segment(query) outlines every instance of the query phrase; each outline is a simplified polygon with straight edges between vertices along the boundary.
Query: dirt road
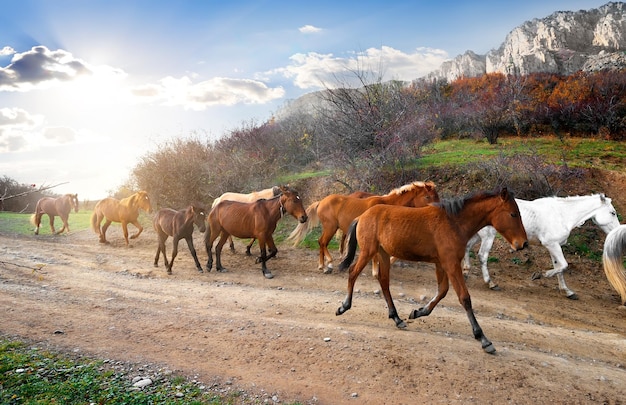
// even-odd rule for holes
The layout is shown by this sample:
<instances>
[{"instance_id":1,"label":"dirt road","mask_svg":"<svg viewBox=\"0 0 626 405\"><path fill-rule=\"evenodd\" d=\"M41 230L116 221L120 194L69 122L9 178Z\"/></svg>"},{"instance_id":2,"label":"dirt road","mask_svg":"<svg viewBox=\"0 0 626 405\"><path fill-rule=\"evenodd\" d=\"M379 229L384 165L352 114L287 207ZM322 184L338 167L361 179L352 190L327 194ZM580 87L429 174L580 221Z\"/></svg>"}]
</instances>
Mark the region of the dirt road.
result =
<instances>
[{"instance_id":1,"label":"dirt road","mask_svg":"<svg viewBox=\"0 0 626 405\"><path fill-rule=\"evenodd\" d=\"M19 337L56 349L101 358L162 365L209 383L227 383L248 392L268 392L279 401L324 404L506 403L595 403L622 404L626 402L626 312L618 309L619 300L604 276L600 264L568 256L572 273L565 276L568 284L581 298L572 302L559 293L556 279L529 280L533 270L550 268L547 252L540 247L512 254L491 252L501 260L491 265L492 276L503 289L499 293L486 289L475 267L468 283L478 321L497 349L496 355L487 355L473 338L467 318L452 290L430 316L409 322L407 330L398 330L387 316L386 305L368 268L359 279L352 309L342 316L334 316L347 287L346 274L322 274L316 270L317 252L280 245L278 257L268 263L276 278L265 280L253 258L245 257L243 241L238 241L238 253L225 252L223 262L230 272L198 274L183 242L171 276L152 266L156 246L154 231L147 230L126 249L119 227L111 227L108 235L111 245L100 245L91 230L60 236L20 236L0 234L0 334ZM423 305L436 290L434 271L429 263L393 267L391 289L400 315L406 319L410 311ZM196 233L196 245L203 264L207 258ZM514 265L530 260L532 266ZM37 264L46 264L39 270L33 270Z\"/></svg>"}]
</instances>

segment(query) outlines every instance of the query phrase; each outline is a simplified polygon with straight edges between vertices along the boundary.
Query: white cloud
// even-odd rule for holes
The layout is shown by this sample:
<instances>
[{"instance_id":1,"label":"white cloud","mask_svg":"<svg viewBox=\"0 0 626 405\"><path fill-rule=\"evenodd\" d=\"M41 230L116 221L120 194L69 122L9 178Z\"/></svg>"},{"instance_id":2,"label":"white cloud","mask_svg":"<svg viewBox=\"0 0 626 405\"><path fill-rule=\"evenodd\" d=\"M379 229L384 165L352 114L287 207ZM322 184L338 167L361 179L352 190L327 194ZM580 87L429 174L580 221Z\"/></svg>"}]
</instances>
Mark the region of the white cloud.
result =
<instances>
[{"instance_id":1,"label":"white cloud","mask_svg":"<svg viewBox=\"0 0 626 405\"><path fill-rule=\"evenodd\" d=\"M29 51L21 53L14 53L10 64L6 67L0 69L0 91L27 91L37 88L48 87L54 84L71 81L87 76L121 76L126 75L123 71L106 66L91 66L85 62L75 57L70 53L61 49L53 51L44 46L35 46ZM11 48L6 47L2 51L11 52Z\"/></svg>"},{"instance_id":2,"label":"white cloud","mask_svg":"<svg viewBox=\"0 0 626 405\"><path fill-rule=\"evenodd\" d=\"M64 127L48 127L43 131L43 135L45 139L61 144L70 143L76 140L76 132L72 128Z\"/></svg>"},{"instance_id":3,"label":"white cloud","mask_svg":"<svg viewBox=\"0 0 626 405\"><path fill-rule=\"evenodd\" d=\"M43 116L33 115L22 109L16 108L0 108L0 152L13 152L22 150L28 147L33 131L40 127L43 122Z\"/></svg>"},{"instance_id":4,"label":"white cloud","mask_svg":"<svg viewBox=\"0 0 626 405\"><path fill-rule=\"evenodd\" d=\"M294 81L295 85L303 89L330 87L349 84L353 81L352 85L357 86L361 85L353 72L377 74L383 74L385 80L392 79L410 81L419 78L440 67L441 63L449 58L447 53L442 50L427 48L417 48L413 53L406 53L387 46L383 46L379 48L370 48L362 52L355 53L346 57L339 57L332 54L320 54L315 52L294 54L290 58L290 65L267 72L268 75L281 75Z\"/></svg>"},{"instance_id":5,"label":"white cloud","mask_svg":"<svg viewBox=\"0 0 626 405\"><path fill-rule=\"evenodd\" d=\"M1 49L0 50L0 56L6 56L15 54L15 50L11 47L9 46L5 46Z\"/></svg>"},{"instance_id":6,"label":"white cloud","mask_svg":"<svg viewBox=\"0 0 626 405\"><path fill-rule=\"evenodd\" d=\"M322 31L322 29L311 25L305 25L301 27L300 26L299 30L301 33L308 34L320 32Z\"/></svg>"},{"instance_id":7,"label":"white cloud","mask_svg":"<svg viewBox=\"0 0 626 405\"><path fill-rule=\"evenodd\" d=\"M188 110L202 111L211 106L222 105L230 106L241 103L246 104L262 104L283 97L286 91L281 87L271 88L259 80L241 79L218 77L195 83L187 75L180 78L166 77L157 84L150 84L134 88L132 92L137 98L145 102L158 102L170 106L180 106Z\"/></svg>"}]
</instances>

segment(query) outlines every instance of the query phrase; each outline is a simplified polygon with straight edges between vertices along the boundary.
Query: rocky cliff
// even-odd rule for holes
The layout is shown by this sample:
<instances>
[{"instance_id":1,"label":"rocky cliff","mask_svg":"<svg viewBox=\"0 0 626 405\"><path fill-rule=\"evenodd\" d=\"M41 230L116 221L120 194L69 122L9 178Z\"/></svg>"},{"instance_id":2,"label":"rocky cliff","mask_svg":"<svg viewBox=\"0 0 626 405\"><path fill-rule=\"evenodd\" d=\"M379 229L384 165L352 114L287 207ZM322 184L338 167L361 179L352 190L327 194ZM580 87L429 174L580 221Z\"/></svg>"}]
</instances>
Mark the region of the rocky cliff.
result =
<instances>
[{"instance_id":1,"label":"rocky cliff","mask_svg":"<svg viewBox=\"0 0 626 405\"><path fill-rule=\"evenodd\" d=\"M527 74L537 72L548 72L564 74L570 74L579 70L593 71L601 69L626 67L626 2L611 2L596 9L576 11L558 11L545 18L528 21L512 30L498 49L492 50L485 55L478 55L471 51L443 63L439 69L429 74L428 78L444 78L450 81L462 76L473 77L487 73L498 72L506 74Z\"/></svg>"}]
</instances>

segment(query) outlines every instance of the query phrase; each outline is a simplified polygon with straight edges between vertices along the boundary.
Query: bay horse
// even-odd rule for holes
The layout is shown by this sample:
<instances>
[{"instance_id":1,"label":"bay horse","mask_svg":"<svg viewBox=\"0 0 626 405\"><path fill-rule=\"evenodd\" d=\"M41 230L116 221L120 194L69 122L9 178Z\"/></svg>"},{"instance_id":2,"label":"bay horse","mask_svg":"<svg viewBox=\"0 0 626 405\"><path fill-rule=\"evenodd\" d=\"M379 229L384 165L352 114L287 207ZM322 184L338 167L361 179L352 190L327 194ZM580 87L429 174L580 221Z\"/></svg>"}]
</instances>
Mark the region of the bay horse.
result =
<instances>
[{"instance_id":1,"label":"bay horse","mask_svg":"<svg viewBox=\"0 0 626 405\"><path fill-rule=\"evenodd\" d=\"M223 200L244 202L248 203L256 201L260 199L268 199L276 196L281 193L281 186L273 186L273 187L258 191L254 191L247 194L232 192L226 192L212 202L212 209ZM249 257L251 254L251 248L254 243L255 239L252 239L246 247L246 253ZM230 249L233 253L235 249L232 237L229 237L229 243Z\"/></svg>"},{"instance_id":2,"label":"bay horse","mask_svg":"<svg viewBox=\"0 0 626 405\"><path fill-rule=\"evenodd\" d=\"M514 250L524 249L528 243L518 207L511 193L505 188L495 192L485 192L452 200L446 200L420 208L383 205L376 205L366 211L354 221L350 228L348 238L348 251L340 266L340 271L350 267L347 296L335 313L339 316L351 308L354 285L358 276L369 261L378 254L380 260L377 277L389 310L389 318L393 319L398 328L406 328L405 322L399 318L389 290L390 272L390 255L405 260L435 263L438 293L426 306L411 312L409 318L413 319L429 315L441 299L445 297L451 283L469 319L475 339L480 340L483 349L488 353L496 352L494 346L485 336L474 315L470 297L462 271L461 264L467 242L477 231L487 225L492 225L504 236ZM358 260L352 265L358 245L360 249Z\"/></svg>"},{"instance_id":3,"label":"bay horse","mask_svg":"<svg viewBox=\"0 0 626 405\"><path fill-rule=\"evenodd\" d=\"M47 214L49 218L49 222L52 234L61 234L63 231L70 232L68 221L69 215L72 209L78 213L79 205L77 194L66 194L58 198L46 197L39 199L36 205L35 212L30 218L30 222L36 227L34 231L35 235L39 234L40 227L43 214ZM57 232L55 231L54 222L55 216L59 216L63 223L63 227Z\"/></svg>"},{"instance_id":4,"label":"bay horse","mask_svg":"<svg viewBox=\"0 0 626 405\"><path fill-rule=\"evenodd\" d=\"M143 229L142 225L138 222L139 208L149 213L152 211L150 200L146 191L138 191L132 195L120 200L110 197L104 199L99 201L94 208L94 211L91 217L91 225L96 234L99 234L99 243L109 243L106 239L106 231L112 222L120 222L122 226L126 246L129 246L128 223L133 224L139 231L131 236L130 239L135 239L142 233ZM104 218L105 224L100 226Z\"/></svg>"},{"instance_id":5,"label":"bay horse","mask_svg":"<svg viewBox=\"0 0 626 405\"><path fill-rule=\"evenodd\" d=\"M621 309L626 309L626 272L623 263L623 256L626 250L626 225L620 225L608 233L604 243L603 256L603 266L607 279L614 289L619 293L621 300Z\"/></svg>"},{"instance_id":6,"label":"bay horse","mask_svg":"<svg viewBox=\"0 0 626 405\"><path fill-rule=\"evenodd\" d=\"M266 266L266 262L277 254L277 250L272 235L276 228L277 223L287 212L302 223L307 221L307 216L298 192L290 188L282 187L281 194L270 199L262 199L249 203L225 200L216 205L209 214L208 221L210 231L205 232L205 245L208 256L207 271L211 271L213 262L212 253L212 247L216 237L221 236L215 249L216 265L216 271L226 271L221 263L221 250L230 235L240 238L254 238L258 240L260 255L256 262L261 262L263 276L269 279L274 277Z\"/></svg>"},{"instance_id":7,"label":"bay horse","mask_svg":"<svg viewBox=\"0 0 626 405\"><path fill-rule=\"evenodd\" d=\"M545 272L545 277L557 276L560 290L564 292L569 299L579 299L575 292L569 289L565 282L563 272L568 268L568 263L564 256L561 246L566 243L573 228L582 226L589 218L607 234L620 225L616 211L612 204L612 200L603 194L594 194L585 196L553 197L546 197L529 201L516 199L521 214L522 220L530 242L539 243L548 250L553 264L553 269ZM478 256L480 262L484 282L493 290L499 290L498 285L491 280L487 266L489 253L497 232L491 227L484 227L468 243L463 263L464 271L467 277L470 266L469 252L476 242L481 241ZM543 277L541 272L535 272L532 277L533 280Z\"/></svg>"},{"instance_id":8,"label":"bay horse","mask_svg":"<svg viewBox=\"0 0 626 405\"><path fill-rule=\"evenodd\" d=\"M193 241L194 224L202 234L206 231L206 224L207 214L205 208L197 204L193 204L182 210L177 210L166 208L159 210L153 219L153 226L158 235L158 245L153 267L158 267L158 262L161 252L163 255L164 263L168 274L172 274L172 267L178 252L178 244L181 239L185 239L191 254L195 262L197 270L202 273L203 270L197 256ZM171 261L167 261L165 243L169 236L173 237L173 247Z\"/></svg>"},{"instance_id":9,"label":"bay horse","mask_svg":"<svg viewBox=\"0 0 626 405\"><path fill-rule=\"evenodd\" d=\"M324 270L325 275L331 273L333 268L332 257L327 246L339 228L346 235L353 220L371 207L378 205L395 205L411 207L422 207L440 200L434 182L426 182L416 181L395 189L383 196L371 196L362 198L339 194L331 194L319 201L311 204L306 211L309 220L305 223L300 223L291 233L287 239L296 245L302 241L312 228L321 223L322 227L322 233L318 240L319 246L319 255L318 270Z\"/></svg>"}]
</instances>

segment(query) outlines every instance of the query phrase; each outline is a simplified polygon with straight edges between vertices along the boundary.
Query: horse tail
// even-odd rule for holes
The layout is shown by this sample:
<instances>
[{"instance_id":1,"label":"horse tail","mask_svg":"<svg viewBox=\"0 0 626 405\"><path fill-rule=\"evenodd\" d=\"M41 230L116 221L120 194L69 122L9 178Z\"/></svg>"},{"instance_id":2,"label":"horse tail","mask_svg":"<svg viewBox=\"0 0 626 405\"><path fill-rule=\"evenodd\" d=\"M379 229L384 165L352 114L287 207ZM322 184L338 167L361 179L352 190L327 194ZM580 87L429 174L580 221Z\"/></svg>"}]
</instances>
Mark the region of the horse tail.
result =
<instances>
[{"instance_id":1,"label":"horse tail","mask_svg":"<svg viewBox=\"0 0 626 405\"><path fill-rule=\"evenodd\" d=\"M352 263L355 257L356 253L357 244L356 229L358 223L358 219L355 219L351 224L347 236L346 241L348 248L346 255L343 261L339 265L339 271L343 271L349 267Z\"/></svg>"},{"instance_id":2,"label":"horse tail","mask_svg":"<svg viewBox=\"0 0 626 405\"><path fill-rule=\"evenodd\" d=\"M293 245L296 246L304 239L311 229L315 227L320 224L319 218L317 214L317 209L320 202L316 201L307 207L306 212L308 218L306 222L297 224L297 226L286 239L288 241L293 241Z\"/></svg>"},{"instance_id":3,"label":"horse tail","mask_svg":"<svg viewBox=\"0 0 626 405\"><path fill-rule=\"evenodd\" d=\"M41 208L41 199L37 202L36 206L35 211L31 216L30 218L30 222L33 226L37 226L37 219L40 214Z\"/></svg>"},{"instance_id":4,"label":"horse tail","mask_svg":"<svg viewBox=\"0 0 626 405\"><path fill-rule=\"evenodd\" d=\"M98 222L97 206L94 210L94 211L91 216L91 227L94 231L96 234L100 234L99 226L97 222Z\"/></svg>"},{"instance_id":5,"label":"horse tail","mask_svg":"<svg viewBox=\"0 0 626 405\"><path fill-rule=\"evenodd\" d=\"M621 225L608 234L605 241L603 255L603 266L605 274L609 282L616 291L620 294L622 305L626 305L626 275L622 260L626 247L626 225Z\"/></svg>"}]
</instances>

